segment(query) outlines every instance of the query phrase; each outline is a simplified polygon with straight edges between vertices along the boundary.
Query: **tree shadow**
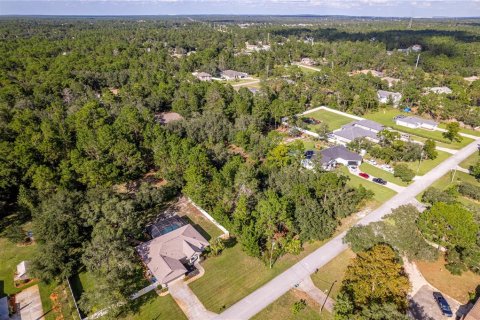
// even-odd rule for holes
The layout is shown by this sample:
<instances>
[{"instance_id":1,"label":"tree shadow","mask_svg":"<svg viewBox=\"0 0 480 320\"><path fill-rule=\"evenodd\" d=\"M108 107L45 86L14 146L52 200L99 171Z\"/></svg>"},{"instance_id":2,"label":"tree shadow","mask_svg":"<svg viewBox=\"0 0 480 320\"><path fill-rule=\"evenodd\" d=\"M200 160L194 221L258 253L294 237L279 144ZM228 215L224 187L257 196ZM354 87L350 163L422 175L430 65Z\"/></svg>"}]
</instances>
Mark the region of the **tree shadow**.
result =
<instances>
[{"instance_id":1,"label":"tree shadow","mask_svg":"<svg viewBox=\"0 0 480 320\"><path fill-rule=\"evenodd\" d=\"M424 307L420 305L415 301L411 298L409 301L409 313L411 317L412 318L418 320L436 320L425 313Z\"/></svg>"}]
</instances>

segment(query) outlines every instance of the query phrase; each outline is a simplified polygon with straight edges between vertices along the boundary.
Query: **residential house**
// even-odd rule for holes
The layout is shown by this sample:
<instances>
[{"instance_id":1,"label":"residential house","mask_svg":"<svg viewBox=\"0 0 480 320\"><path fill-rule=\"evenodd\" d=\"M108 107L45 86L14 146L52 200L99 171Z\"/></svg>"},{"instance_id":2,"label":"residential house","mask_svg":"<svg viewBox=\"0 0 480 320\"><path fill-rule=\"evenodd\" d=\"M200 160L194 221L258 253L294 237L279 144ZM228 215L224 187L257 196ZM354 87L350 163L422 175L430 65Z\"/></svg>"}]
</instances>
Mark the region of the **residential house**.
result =
<instances>
[{"instance_id":1,"label":"residential house","mask_svg":"<svg viewBox=\"0 0 480 320\"><path fill-rule=\"evenodd\" d=\"M260 42L257 44L253 44L253 45L246 42L245 44L247 53L248 52L252 52L257 51L255 52L263 51L267 51L271 49L270 45L265 45L261 42Z\"/></svg>"},{"instance_id":2,"label":"residential house","mask_svg":"<svg viewBox=\"0 0 480 320\"><path fill-rule=\"evenodd\" d=\"M391 100L392 101L394 106L398 106L399 103L402 97L402 94L398 92L393 92L381 90L378 90L377 92L377 96L380 103L387 103Z\"/></svg>"},{"instance_id":3,"label":"residential house","mask_svg":"<svg viewBox=\"0 0 480 320\"><path fill-rule=\"evenodd\" d=\"M328 170L335 168L337 164L349 165L353 165L358 166L362 163L362 158L359 154L349 151L346 147L342 145L336 146L321 150L318 154L320 158L319 160L321 164L323 169ZM306 151L306 158L302 160L302 164L305 168L310 169L314 169L314 159L318 156L312 151Z\"/></svg>"},{"instance_id":4,"label":"residential house","mask_svg":"<svg viewBox=\"0 0 480 320\"><path fill-rule=\"evenodd\" d=\"M419 128L431 130L435 130L437 128L438 124L438 123L432 120L423 119L418 117L412 116L399 116L395 118L395 121L397 125L404 126L410 128Z\"/></svg>"},{"instance_id":5,"label":"residential house","mask_svg":"<svg viewBox=\"0 0 480 320\"><path fill-rule=\"evenodd\" d=\"M356 139L361 138L365 138L373 142L377 143L380 141L378 135L379 132L386 128L382 125L373 121L365 119L357 121L348 124L344 126L340 129L333 131L330 138L336 142L344 145Z\"/></svg>"},{"instance_id":6,"label":"residential house","mask_svg":"<svg viewBox=\"0 0 480 320\"><path fill-rule=\"evenodd\" d=\"M386 81L388 84L389 88L393 87L394 85L400 81L400 79L391 77L386 76L388 77L382 77L381 80Z\"/></svg>"},{"instance_id":7,"label":"residential house","mask_svg":"<svg viewBox=\"0 0 480 320\"><path fill-rule=\"evenodd\" d=\"M382 77L384 76L383 72L371 69L364 69L362 70L358 70L350 72L349 75L353 75L362 74L366 75L370 74L375 77Z\"/></svg>"},{"instance_id":8,"label":"residential house","mask_svg":"<svg viewBox=\"0 0 480 320\"><path fill-rule=\"evenodd\" d=\"M449 88L445 86L441 86L443 87L435 87L425 88L430 92L432 92L438 94L451 94L453 91Z\"/></svg>"},{"instance_id":9,"label":"residential house","mask_svg":"<svg viewBox=\"0 0 480 320\"><path fill-rule=\"evenodd\" d=\"M480 79L478 76L471 76L469 77L465 77L464 80L470 83L468 84L472 84L471 83Z\"/></svg>"},{"instance_id":10,"label":"residential house","mask_svg":"<svg viewBox=\"0 0 480 320\"><path fill-rule=\"evenodd\" d=\"M183 277L198 259L209 243L192 225L188 224L181 226L177 224L165 225L162 230L158 230L158 236L149 241L137 246L136 249L142 260L158 283L165 285L174 280Z\"/></svg>"},{"instance_id":11,"label":"residential house","mask_svg":"<svg viewBox=\"0 0 480 320\"><path fill-rule=\"evenodd\" d=\"M204 72L195 72L191 74L194 75L198 80L203 81L210 81L212 80L212 76L208 73Z\"/></svg>"},{"instance_id":12,"label":"residential house","mask_svg":"<svg viewBox=\"0 0 480 320\"><path fill-rule=\"evenodd\" d=\"M244 79L248 77L248 74L243 72L240 72L232 70L226 70L221 73L221 77L226 80L231 80Z\"/></svg>"},{"instance_id":13,"label":"residential house","mask_svg":"<svg viewBox=\"0 0 480 320\"><path fill-rule=\"evenodd\" d=\"M305 57L301 59L300 63L305 65L312 66L316 65L317 64L316 61L310 58L306 57Z\"/></svg>"}]
</instances>

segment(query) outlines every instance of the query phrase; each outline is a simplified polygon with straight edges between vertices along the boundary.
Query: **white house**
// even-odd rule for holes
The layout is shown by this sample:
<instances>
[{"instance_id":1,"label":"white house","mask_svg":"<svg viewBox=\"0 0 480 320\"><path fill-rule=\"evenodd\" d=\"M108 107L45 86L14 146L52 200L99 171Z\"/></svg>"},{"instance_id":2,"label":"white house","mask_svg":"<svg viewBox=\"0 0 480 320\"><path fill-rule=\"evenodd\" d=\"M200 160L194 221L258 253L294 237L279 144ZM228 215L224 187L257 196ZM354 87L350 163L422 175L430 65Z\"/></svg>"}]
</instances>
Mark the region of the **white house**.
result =
<instances>
[{"instance_id":1,"label":"white house","mask_svg":"<svg viewBox=\"0 0 480 320\"><path fill-rule=\"evenodd\" d=\"M306 58L302 58L300 62L302 64L310 66L313 66L317 64L315 60L311 59L312 58L304 57Z\"/></svg>"},{"instance_id":2,"label":"white house","mask_svg":"<svg viewBox=\"0 0 480 320\"><path fill-rule=\"evenodd\" d=\"M248 77L248 74L243 72L240 72L232 70L225 70L221 73L221 77L226 80L231 80L244 79Z\"/></svg>"},{"instance_id":3,"label":"white house","mask_svg":"<svg viewBox=\"0 0 480 320\"><path fill-rule=\"evenodd\" d=\"M319 161L321 165L324 170L331 170L336 167L337 164L342 164L346 166L351 165L359 166L362 162L362 157L356 153L349 151L346 147L342 145L335 146L322 150L318 153L320 157ZM307 156L307 159L302 160L302 164L305 168L310 169L314 168L314 160L317 156L317 153L312 156Z\"/></svg>"},{"instance_id":4,"label":"white house","mask_svg":"<svg viewBox=\"0 0 480 320\"><path fill-rule=\"evenodd\" d=\"M381 90L378 90L377 93L377 97L379 102L382 103L388 103L390 99L392 101L394 106L398 106L399 103L402 98L402 94L398 92L393 92Z\"/></svg>"},{"instance_id":5,"label":"white house","mask_svg":"<svg viewBox=\"0 0 480 320\"><path fill-rule=\"evenodd\" d=\"M438 123L432 120L423 119L418 117L412 116L408 116L404 117L402 116L400 117L396 117L395 121L397 125L404 126L410 128L420 128L430 130L434 130L438 127Z\"/></svg>"}]
</instances>

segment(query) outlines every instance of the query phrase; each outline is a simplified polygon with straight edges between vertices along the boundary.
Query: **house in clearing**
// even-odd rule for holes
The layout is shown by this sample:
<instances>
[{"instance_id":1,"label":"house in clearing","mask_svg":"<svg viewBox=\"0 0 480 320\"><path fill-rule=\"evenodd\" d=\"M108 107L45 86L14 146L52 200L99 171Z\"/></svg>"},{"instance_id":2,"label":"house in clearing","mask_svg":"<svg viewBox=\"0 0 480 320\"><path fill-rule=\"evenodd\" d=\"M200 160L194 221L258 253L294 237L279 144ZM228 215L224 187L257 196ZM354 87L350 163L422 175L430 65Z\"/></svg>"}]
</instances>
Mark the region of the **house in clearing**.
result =
<instances>
[{"instance_id":1,"label":"house in clearing","mask_svg":"<svg viewBox=\"0 0 480 320\"><path fill-rule=\"evenodd\" d=\"M418 117L412 116L397 116L395 119L396 124L398 125L416 129L417 128L427 129L430 130L434 130L438 127L438 123L432 120L424 119Z\"/></svg>"},{"instance_id":2,"label":"house in clearing","mask_svg":"<svg viewBox=\"0 0 480 320\"><path fill-rule=\"evenodd\" d=\"M427 88L426 87L427 91L438 94L451 94L453 92L449 87L443 86L441 87L433 87Z\"/></svg>"},{"instance_id":3,"label":"house in clearing","mask_svg":"<svg viewBox=\"0 0 480 320\"><path fill-rule=\"evenodd\" d=\"M212 76L208 73L204 72L195 72L191 74L194 75L198 80L203 81L210 81L212 80Z\"/></svg>"},{"instance_id":4,"label":"house in clearing","mask_svg":"<svg viewBox=\"0 0 480 320\"><path fill-rule=\"evenodd\" d=\"M369 119L362 119L364 120L355 121L344 126L340 129L333 131L330 137L337 143L345 145L350 142L358 138L365 138L369 140L377 143L379 142L378 133L386 128L382 125Z\"/></svg>"},{"instance_id":5,"label":"house in clearing","mask_svg":"<svg viewBox=\"0 0 480 320\"><path fill-rule=\"evenodd\" d=\"M391 100L394 106L398 106L399 103L402 97L402 94L398 92L393 92L381 90L378 90L377 93L378 101L381 103L387 103Z\"/></svg>"},{"instance_id":6,"label":"house in clearing","mask_svg":"<svg viewBox=\"0 0 480 320\"><path fill-rule=\"evenodd\" d=\"M156 236L151 240L136 247L136 250L151 273L160 284L165 285L174 280L183 277L198 259L209 243L192 225L183 223L180 217L177 216L164 220L150 229L152 236Z\"/></svg>"},{"instance_id":7,"label":"house in clearing","mask_svg":"<svg viewBox=\"0 0 480 320\"><path fill-rule=\"evenodd\" d=\"M243 72L240 72L232 70L225 70L221 73L221 77L226 80L231 80L244 79L248 77L248 74Z\"/></svg>"},{"instance_id":8,"label":"house in clearing","mask_svg":"<svg viewBox=\"0 0 480 320\"><path fill-rule=\"evenodd\" d=\"M362 158L359 154L349 151L346 147L342 145L336 146L321 150L318 154L320 158L319 160L323 169L328 170L332 170L338 164L359 166L362 162ZM307 151L305 155L305 159L302 160L302 164L305 168L310 169L314 169L314 159L318 156L312 151Z\"/></svg>"}]
</instances>

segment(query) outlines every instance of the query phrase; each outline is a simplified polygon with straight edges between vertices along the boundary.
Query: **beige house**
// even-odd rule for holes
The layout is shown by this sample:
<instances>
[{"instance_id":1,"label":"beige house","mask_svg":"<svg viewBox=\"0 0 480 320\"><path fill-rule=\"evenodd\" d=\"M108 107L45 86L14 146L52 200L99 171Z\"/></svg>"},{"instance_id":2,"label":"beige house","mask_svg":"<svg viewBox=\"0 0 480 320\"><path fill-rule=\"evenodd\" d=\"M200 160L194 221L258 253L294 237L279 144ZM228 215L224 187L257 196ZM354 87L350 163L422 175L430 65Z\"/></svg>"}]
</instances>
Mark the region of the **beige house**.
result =
<instances>
[{"instance_id":1,"label":"beige house","mask_svg":"<svg viewBox=\"0 0 480 320\"><path fill-rule=\"evenodd\" d=\"M142 260L159 283L164 285L174 280L184 276L187 272L187 267L191 266L199 257L205 248L209 246L209 242L190 224L186 224L173 230L163 234L155 238L136 247L136 249Z\"/></svg>"}]
</instances>

